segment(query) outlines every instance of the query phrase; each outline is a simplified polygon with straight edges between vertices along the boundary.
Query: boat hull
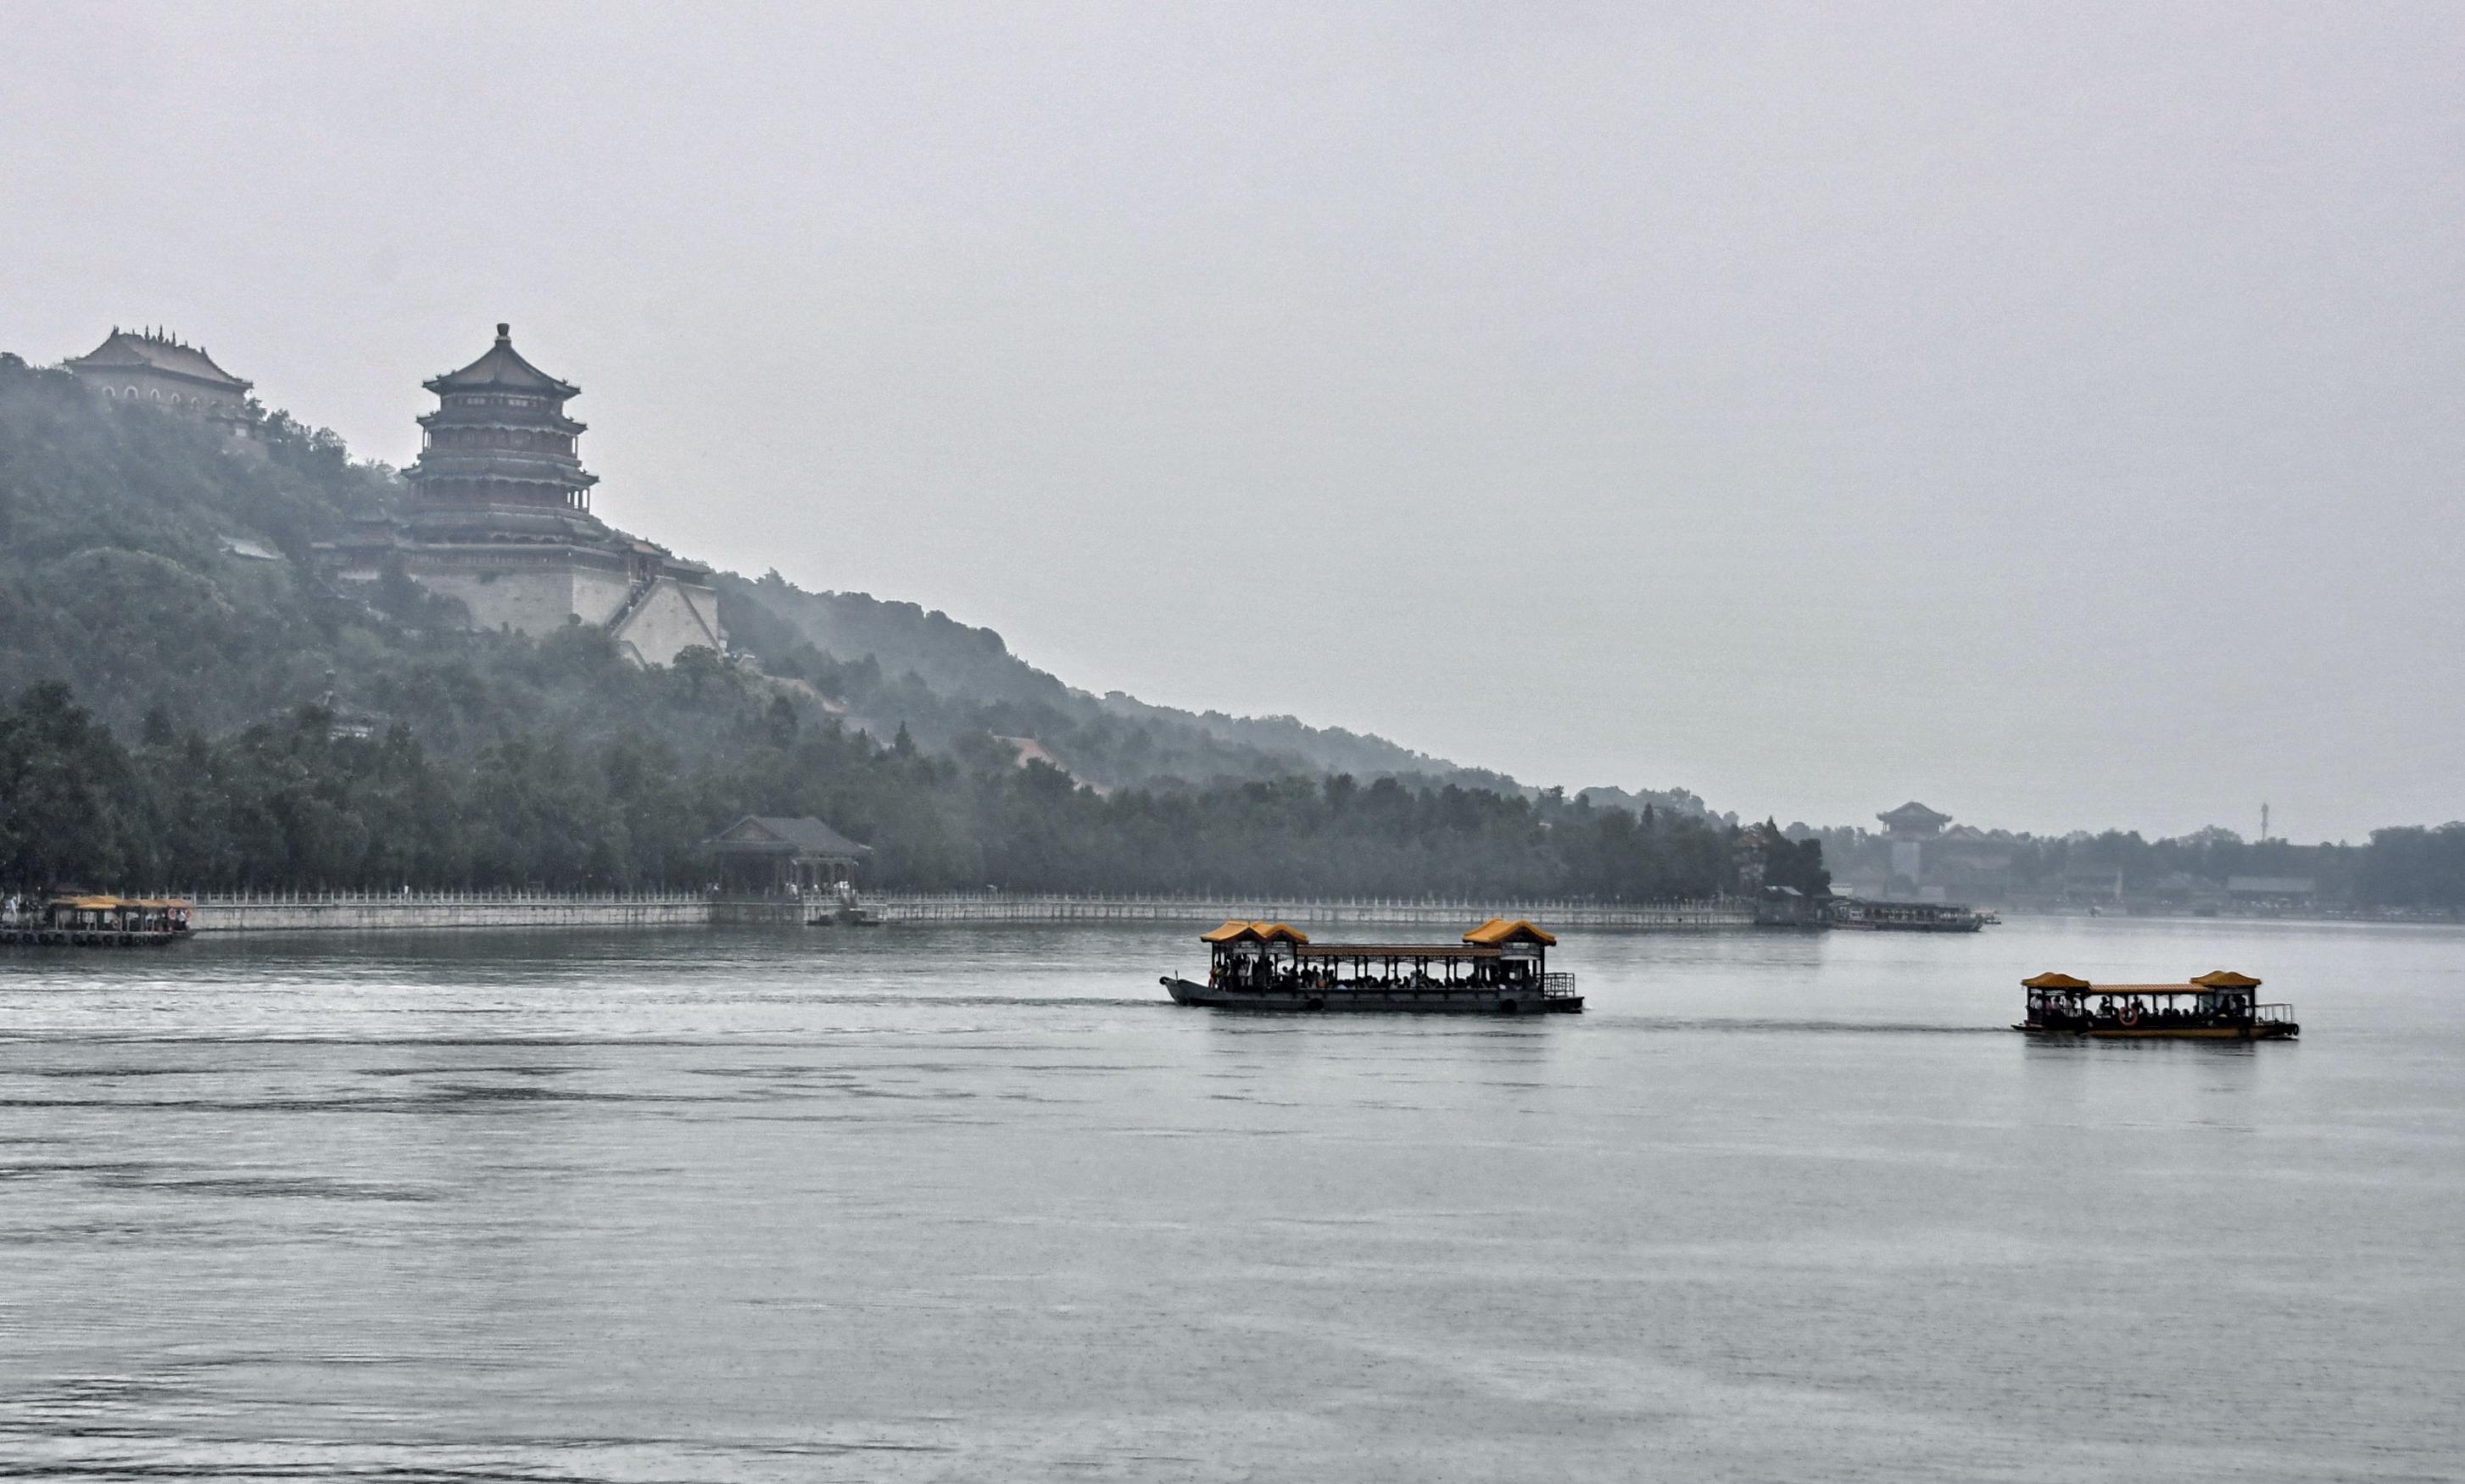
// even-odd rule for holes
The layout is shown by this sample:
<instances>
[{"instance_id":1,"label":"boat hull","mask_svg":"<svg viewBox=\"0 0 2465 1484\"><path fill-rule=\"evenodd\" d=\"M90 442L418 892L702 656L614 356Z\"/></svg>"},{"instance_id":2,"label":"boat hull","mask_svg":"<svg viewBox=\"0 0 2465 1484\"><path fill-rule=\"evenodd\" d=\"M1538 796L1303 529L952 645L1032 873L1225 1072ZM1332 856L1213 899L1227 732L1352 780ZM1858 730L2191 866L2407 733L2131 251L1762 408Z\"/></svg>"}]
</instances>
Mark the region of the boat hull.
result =
<instances>
[{"instance_id":1,"label":"boat hull","mask_svg":"<svg viewBox=\"0 0 2465 1484\"><path fill-rule=\"evenodd\" d=\"M1328 987L1283 990L1223 989L1168 975L1159 979L1177 1004L1262 1012L1346 1012L1500 1015L1581 1012L1584 1003L1581 995L1545 995L1537 990L1502 994L1495 988L1366 989Z\"/></svg>"},{"instance_id":2,"label":"boat hull","mask_svg":"<svg viewBox=\"0 0 2465 1484\"><path fill-rule=\"evenodd\" d=\"M82 928L12 927L0 929L0 945L11 946L135 947L159 947L184 941L190 935L184 931L126 931Z\"/></svg>"},{"instance_id":3,"label":"boat hull","mask_svg":"<svg viewBox=\"0 0 2465 1484\"><path fill-rule=\"evenodd\" d=\"M1944 933L1972 933L1981 931L1986 924L1983 918L1953 921L1915 922L1894 921L1875 921L1834 919L1830 925L1835 929L1883 932Z\"/></svg>"},{"instance_id":4,"label":"boat hull","mask_svg":"<svg viewBox=\"0 0 2465 1484\"><path fill-rule=\"evenodd\" d=\"M2176 1039L2250 1040L2297 1038L2300 1026L2292 1022L2268 1022L2246 1027L2229 1026L2153 1028L2103 1027L2081 1030L2045 1027L2034 1023L2025 1023L2012 1028L2033 1035L2079 1039Z\"/></svg>"}]
</instances>

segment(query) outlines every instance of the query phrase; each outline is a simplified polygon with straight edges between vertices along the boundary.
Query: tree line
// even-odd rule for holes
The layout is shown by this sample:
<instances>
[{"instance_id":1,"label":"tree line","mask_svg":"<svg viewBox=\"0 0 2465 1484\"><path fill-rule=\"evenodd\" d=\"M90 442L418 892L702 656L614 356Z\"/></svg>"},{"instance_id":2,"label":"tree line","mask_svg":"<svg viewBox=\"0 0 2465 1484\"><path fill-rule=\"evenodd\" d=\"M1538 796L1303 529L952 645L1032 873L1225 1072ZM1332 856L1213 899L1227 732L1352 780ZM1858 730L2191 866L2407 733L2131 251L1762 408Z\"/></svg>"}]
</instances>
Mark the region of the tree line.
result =
<instances>
[{"instance_id":1,"label":"tree line","mask_svg":"<svg viewBox=\"0 0 2465 1484\"><path fill-rule=\"evenodd\" d=\"M2114 831L2056 837L1991 831L1983 841L1989 853L2007 857L2009 880L2017 892L2052 895L2088 885L2093 889L2118 883L2130 896L2188 904L2211 895L2234 877L2308 880L2312 899L2387 909L2465 910L2465 822L2431 826L2399 826L2374 830L2365 845L2326 842L2306 845L2280 838L2248 840L2232 831L2215 826L2184 835L2150 839L2136 831ZM1821 832L1832 863L1849 872L1885 860L1889 847L1883 837L1861 831L1836 830Z\"/></svg>"},{"instance_id":2,"label":"tree line","mask_svg":"<svg viewBox=\"0 0 2465 1484\"><path fill-rule=\"evenodd\" d=\"M656 732L633 727L591 739L513 732L442 757L400 720L368 735L319 703L213 738L154 711L125 744L59 680L26 686L0 707L0 881L14 889L230 890L536 887L579 890L698 886L710 875L704 842L744 814L815 814L876 849L865 880L878 889L1575 897L1630 901L1710 896L1735 887L1741 859L1761 863L1765 845L1728 827L1451 786L1414 788L1391 778L1232 780L1184 791L1125 789L1103 795L1041 762L1022 766L991 737L944 754L923 751L903 729L883 743L707 658L665 671L633 673L648 708L690 704L711 726L716 742L692 757ZM1809 853L1771 835L1781 873L1805 872ZM566 646L608 642L594 630L557 636Z\"/></svg>"}]
</instances>

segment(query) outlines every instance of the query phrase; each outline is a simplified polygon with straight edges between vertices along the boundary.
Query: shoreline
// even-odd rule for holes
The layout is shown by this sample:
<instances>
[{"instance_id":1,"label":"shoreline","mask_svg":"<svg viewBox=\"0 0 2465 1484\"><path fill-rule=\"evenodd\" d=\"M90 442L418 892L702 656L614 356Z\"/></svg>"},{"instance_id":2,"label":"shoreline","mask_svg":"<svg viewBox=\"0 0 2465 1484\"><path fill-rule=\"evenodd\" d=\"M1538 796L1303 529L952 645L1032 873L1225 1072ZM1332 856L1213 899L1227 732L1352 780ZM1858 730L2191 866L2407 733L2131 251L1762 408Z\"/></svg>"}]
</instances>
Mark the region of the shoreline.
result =
<instances>
[{"instance_id":1,"label":"shoreline","mask_svg":"<svg viewBox=\"0 0 2465 1484\"><path fill-rule=\"evenodd\" d=\"M1114 897L1055 894L883 894L861 898L867 924L1165 922L1211 926L1227 920L1279 920L1299 926L1381 925L1467 928L1493 918L1528 919L1563 927L1699 932L1756 927L1754 904L1735 899L1634 904L1562 901L1367 898ZM606 894L416 893L397 896L343 893L193 897L189 931L198 936L271 932L383 932L411 930L834 925L841 919L836 897L726 897L696 893Z\"/></svg>"}]
</instances>

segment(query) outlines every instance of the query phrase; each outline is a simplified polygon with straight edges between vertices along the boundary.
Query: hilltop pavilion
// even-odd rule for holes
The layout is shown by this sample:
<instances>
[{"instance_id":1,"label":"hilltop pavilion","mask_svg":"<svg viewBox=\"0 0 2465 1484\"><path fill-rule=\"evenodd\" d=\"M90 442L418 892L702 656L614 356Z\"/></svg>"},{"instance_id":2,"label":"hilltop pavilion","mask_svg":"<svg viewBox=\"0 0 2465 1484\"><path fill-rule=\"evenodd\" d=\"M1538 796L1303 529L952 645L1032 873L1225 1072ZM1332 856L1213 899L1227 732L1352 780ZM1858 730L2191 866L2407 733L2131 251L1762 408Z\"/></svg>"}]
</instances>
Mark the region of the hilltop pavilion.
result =
<instances>
[{"instance_id":1,"label":"hilltop pavilion","mask_svg":"<svg viewBox=\"0 0 2465 1484\"><path fill-rule=\"evenodd\" d=\"M127 330L115 326L94 352L63 362L63 367L111 400L160 406L229 418L244 417L252 383L224 371L202 347L189 344L160 329Z\"/></svg>"}]
</instances>

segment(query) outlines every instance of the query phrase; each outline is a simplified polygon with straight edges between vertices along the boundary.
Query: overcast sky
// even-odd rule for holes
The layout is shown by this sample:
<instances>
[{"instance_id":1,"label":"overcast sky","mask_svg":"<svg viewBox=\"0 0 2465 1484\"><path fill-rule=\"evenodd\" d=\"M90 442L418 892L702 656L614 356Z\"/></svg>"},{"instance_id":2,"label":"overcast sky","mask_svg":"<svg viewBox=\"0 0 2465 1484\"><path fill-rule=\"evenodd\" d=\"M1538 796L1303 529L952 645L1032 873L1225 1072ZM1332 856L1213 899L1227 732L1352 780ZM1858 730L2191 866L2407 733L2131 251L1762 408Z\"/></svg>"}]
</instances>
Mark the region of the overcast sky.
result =
<instances>
[{"instance_id":1,"label":"overcast sky","mask_svg":"<svg viewBox=\"0 0 2465 1484\"><path fill-rule=\"evenodd\" d=\"M476 358L501 319L532 360L572 382L607 518L722 566L946 609L1077 686L1359 728L1534 782L1694 787L1722 808L1847 824L1913 797L1987 827L2255 830L2259 803L2301 841L2465 815L2462 243L2465 7L2068 6L966 7L88 7L0 2L0 345L45 364L92 348L111 324L166 324L369 457L410 459L425 378Z\"/></svg>"}]
</instances>

